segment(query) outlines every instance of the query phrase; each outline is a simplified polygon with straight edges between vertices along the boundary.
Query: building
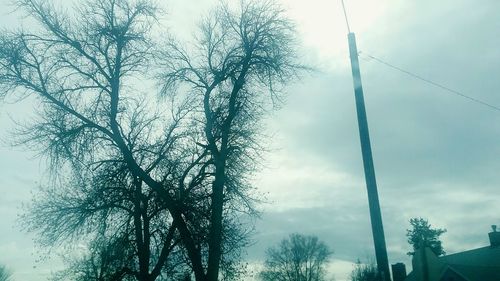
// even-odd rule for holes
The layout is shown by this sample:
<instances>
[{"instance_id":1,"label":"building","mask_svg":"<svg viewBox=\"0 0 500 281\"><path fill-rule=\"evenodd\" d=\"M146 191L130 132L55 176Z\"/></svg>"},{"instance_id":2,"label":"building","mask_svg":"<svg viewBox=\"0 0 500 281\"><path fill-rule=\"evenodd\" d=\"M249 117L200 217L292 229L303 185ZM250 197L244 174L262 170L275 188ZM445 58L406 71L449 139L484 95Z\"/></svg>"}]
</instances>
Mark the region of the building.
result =
<instances>
[{"instance_id":1,"label":"building","mask_svg":"<svg viewBox=\"0 0 500 281\"><path fill-rule=\"evenodd\" d=\"M428 248L416 252L412 260L413 270L403 281L500 281L500 232L496 232L496 226L493 226L493 231L489 233L490 245L485 247L480 248L438 257Z\"/></svg>"}]
</instances>

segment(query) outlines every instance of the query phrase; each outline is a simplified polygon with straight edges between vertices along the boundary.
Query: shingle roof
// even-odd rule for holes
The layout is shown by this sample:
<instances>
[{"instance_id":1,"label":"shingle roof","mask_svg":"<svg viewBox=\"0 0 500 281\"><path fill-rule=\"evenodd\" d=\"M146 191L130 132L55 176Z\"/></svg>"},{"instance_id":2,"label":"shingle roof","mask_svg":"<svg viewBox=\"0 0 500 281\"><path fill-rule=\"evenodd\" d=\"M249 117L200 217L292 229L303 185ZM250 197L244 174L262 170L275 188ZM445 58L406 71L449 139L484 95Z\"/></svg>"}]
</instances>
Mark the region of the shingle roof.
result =
<instances>
[{"instance_id":1,"label":"shingle roof","mask_svg":"<svg viewBox=\"0 0 500 281\"><path fill-rule=\"evenodd\" d=\"M500 267L479 266L459 265L449 265L449 267L453 269L457 272L464 276L467 280L474 281L500 281Z\"/></svg>"},{"instance_id":2,"label":"shingle roof","mask_svg":"<svg viewBox=\"0 0 500 281\"><path fill-rule=\"evenodd\" d=\"M438 264L441 264L441 279L447 270L451 270L471 281L500 281L500 247L492 247L489 246L466 251L445 256L439 257L437 259ZM417 275L412 271L404 281L417 281Z\"/></svg>"},{"instance_id":3,"label":"shingle roof","mask_svg":"<svg viewBox=\"0 0 500 281\"><path fill-rule=\"evenodd\" d=\"M440 257L438 258L448 264L458 264L474 266L473 265L479 266L500 267L500 247L492 247L489 246L480 248L449 255Z\"/></svg>"}]
</instances>

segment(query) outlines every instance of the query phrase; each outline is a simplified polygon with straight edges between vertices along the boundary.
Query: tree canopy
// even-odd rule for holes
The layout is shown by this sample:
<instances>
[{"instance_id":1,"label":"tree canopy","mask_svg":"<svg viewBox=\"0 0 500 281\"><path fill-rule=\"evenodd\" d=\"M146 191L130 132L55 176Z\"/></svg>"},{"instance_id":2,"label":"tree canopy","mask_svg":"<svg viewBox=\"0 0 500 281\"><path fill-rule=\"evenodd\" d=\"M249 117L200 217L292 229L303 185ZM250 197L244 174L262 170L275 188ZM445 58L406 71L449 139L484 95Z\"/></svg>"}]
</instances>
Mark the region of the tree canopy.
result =
<instances>
[{"instance_id":1,"label":"tree canopy","mask_svg":"<svg viewBox=\"0 0 500 281\"><path fill-rule=\"evenodd\" d=\"M349 279L351 281L381 281L382 279L379 273L376 265L372 262L364 264L358 259L355 265L353 270L350 274Z\"/></svg>"},{"instance_id":2,"label":"tree canopy","mask_svg":"<svg viewBox=\"0 0 500 281\"><path fill-rule=\"evenodd\" d=\"M90 252L80 258L77 275L90 273L102 279L129 278L147 281L177 276L168 274L169 265L180 264L199 281L213 281L237 276L239 250L246 245L252 226L242 223L242 217L255 214L253 187L249 179L257 167L262 153L260 121L267 111L280 101L282 85L293 79L302 68L296 61L294 28L281 7L273 1L241 1L237 7L222 3L203 19L192 43L178 42L171 36L158 37L151 33L158 24L159 7L149 0L90 0L74 2L75 8L67 12L44 0L18 0L19 8L39 24L32 30L0 31L0 97L26 98L33 96L35 117L19 128L15 142L33 148L48 160L51 176L22 217L26 230L37 233L42 246L55 246L77 240L87 243ZM189 274L180 272L187 280Z\"/></svg>"},{"instance_id":3,"label":"tree canopy","mask_svg":"<svg viewBox=\"0 0 500 281\"><path fill-rule=\"evenodd\" d=\"M0 265L0 281L11 281L12 279L12 272L4 265Z\"/></svg>"},{"instance_id":4,"label":"tree canopy","mask_svg":"<svg viewBox=\"0 0 500 281\"><path fill-rule=\"evenodd\" d=\"M438 256L445 254L440 237L442 234L446 232L446 229L432 228L431 224L429 224L428 220L421 218L412 218L409 220L411 228L407 230L407 234L406 234L408 243L412 246L413 250L412 252L408 252L408 255L414 255L416 251L422 247L422 244L424 247L428 247Z\"/></svg>"},{"instance_id":5,"label":"tree canopy","mask_svg":"<svg viewBox=\"0 0 500 281\"><path fill-rule=\"evenodd\" d=\"M263 271L259 275L262 281L321 281L325 280L325 268L332 253L324 242L320 241L317 236L308 236L295 233L284 239L283 239L278 246L269 248L266 253L266 258Z\"/></svg>"}]
</instances>

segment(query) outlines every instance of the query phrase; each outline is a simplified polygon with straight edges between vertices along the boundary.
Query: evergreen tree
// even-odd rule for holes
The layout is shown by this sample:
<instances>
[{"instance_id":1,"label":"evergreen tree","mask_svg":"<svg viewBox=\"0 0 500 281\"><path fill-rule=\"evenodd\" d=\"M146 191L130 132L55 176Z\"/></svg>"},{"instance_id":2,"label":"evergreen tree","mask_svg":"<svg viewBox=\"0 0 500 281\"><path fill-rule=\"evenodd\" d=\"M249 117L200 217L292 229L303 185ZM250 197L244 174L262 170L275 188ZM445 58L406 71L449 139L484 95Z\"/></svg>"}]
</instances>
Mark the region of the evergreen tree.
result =
<instances>
[{"instance_id":1,"label":"evergreen tree","mask_svg":"<svg viewBox=\"0 0 500 281\"><path fill-rule=\"evenodd\" d=\"M427 219L420 218L411 218L409 221L412 229L407 229L407 235L406 233L408 243L413 246L413 251L406 253L412 257L419 248L423 245L430 248L437 256L444 255L445 252L442 246L442 243L439 238L442 234L446 232L446 229L432 228Z\"/></svg>"}]
</instances>

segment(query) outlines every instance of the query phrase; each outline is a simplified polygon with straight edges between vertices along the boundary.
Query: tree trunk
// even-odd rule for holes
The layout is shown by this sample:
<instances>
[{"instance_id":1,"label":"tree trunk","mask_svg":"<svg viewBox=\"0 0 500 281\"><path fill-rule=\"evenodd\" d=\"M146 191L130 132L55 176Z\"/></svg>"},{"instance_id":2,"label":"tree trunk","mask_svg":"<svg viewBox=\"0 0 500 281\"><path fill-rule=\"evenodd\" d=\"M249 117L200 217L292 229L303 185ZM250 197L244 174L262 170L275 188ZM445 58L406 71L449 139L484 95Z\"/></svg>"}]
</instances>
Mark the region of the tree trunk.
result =
<instances>
[{"instance_id":1,"label":"tree trunk","mask_svg":"<svg viewBox=\"0 0 500 281\"><path fill-rule=\"evenodd\" d=\"M211 222L209 238L209 255L207 271L207 281L218 281L219 267L222 254L222 240L223 218L224 191L225 177L225 160L218 160L216 166L215 179L212 188Z\"/></svg>"}]
</instances>

